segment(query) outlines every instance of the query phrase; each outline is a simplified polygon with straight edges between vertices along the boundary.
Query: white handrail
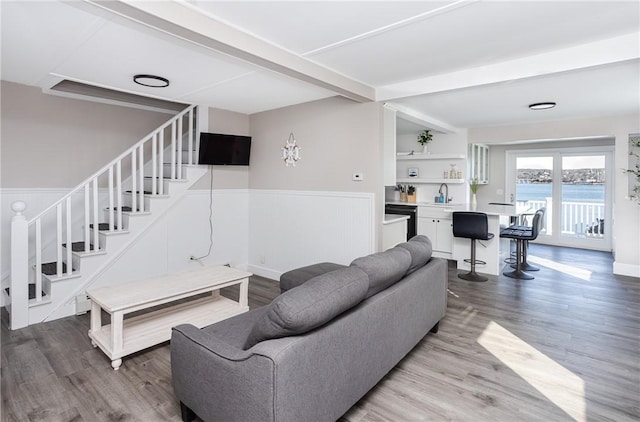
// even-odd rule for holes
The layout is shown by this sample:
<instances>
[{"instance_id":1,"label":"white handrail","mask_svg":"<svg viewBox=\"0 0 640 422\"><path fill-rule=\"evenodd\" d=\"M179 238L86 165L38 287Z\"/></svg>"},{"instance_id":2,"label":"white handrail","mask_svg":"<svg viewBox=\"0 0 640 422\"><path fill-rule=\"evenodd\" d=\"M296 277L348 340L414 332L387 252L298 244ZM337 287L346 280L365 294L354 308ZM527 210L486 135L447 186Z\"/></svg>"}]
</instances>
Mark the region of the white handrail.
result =
<instances>
[{"instance_id":1,"label":"white handrail","mask_svg":"<svg viewBox=\"0 0 640 422\"><path fill-rule=\"evenodd\" d=\"M27 206L21 200L12 203L12 209L15 213L11 223L12 242L11 253L11 329L27 326L29 317L28 302L28 283L35 283L35 302L43 302L43 292L50 296L50 291L43 283L43 265L45 253L50 255L54 263L51 275L59 278L73 276L73 248L74 224L84 224L83 230L79 230L81 248L85 253L100 252L99 183L105 176L108 193L105 199L110 210L107 222L110 231L123 231L123 195L122 160L131 159L131 172L130 181L132 188L131 202L133 213L146 211L144 182L145 172L145 147L151 142L149 150L152 175L152 195L164 194L164 170L165 138L164 133L169 127L172 133L171 145L172 163L171 167L172 179L182 178L182 159L179 164L180 170L176 176L176 136L181 136L177 145L181 146L183 134L176 134L176 127L181 131L183 119L188 116L189 131L194 130L194 105L186 108L144 137L75 187L62 197L29 220L22 213ZM190 154L187 163L198 163ZM43 229L51 218L50 229ZM188 133L189 140L193 139L193 133ZM35 261L35 270L29 272ZM63 252L63 243L67 249Z\"/></svg>"},{"instance_id":2,"label":"white handrail","mask_svg":"<svg viewBox=\"0 0 640 422\"><path fill-rule=\"evenodd\" d=\"M134 150L142 145L149 140L150 137L155 133L162 131L170 125L175 124L176 120L181 118L190 111L194 109L197 105L192 105L187 108L159 127L148 134L139 141L106 165L79 184L63 197L59 200L29 220L28 221L30 225L37 219L40 218L56 207L57 204L60 203L84 187L84 185L106 172L110 166L117 162L122 160Z\"/></svg>"}]
</instances>

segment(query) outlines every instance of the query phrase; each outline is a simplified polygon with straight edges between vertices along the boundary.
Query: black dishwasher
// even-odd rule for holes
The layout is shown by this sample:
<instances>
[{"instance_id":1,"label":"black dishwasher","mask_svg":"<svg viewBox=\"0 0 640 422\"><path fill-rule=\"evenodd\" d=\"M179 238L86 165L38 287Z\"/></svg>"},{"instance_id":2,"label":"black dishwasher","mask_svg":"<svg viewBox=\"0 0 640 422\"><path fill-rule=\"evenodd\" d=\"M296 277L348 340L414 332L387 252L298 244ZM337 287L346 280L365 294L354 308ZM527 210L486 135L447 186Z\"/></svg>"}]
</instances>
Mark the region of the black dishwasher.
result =
<instances>
[{"instance_id":1,"label":"black dishwasher","mask_svg":"<svg viewBox=\"0 0 640 422\"><path fill-rule=\"evenodd\" d=\"M417 206L413 205L385 204L385 214L392 214L405 215L409 216L409 220L407 222L407 241L413 237L417 234Z\"/></svg>"}]
</instances>

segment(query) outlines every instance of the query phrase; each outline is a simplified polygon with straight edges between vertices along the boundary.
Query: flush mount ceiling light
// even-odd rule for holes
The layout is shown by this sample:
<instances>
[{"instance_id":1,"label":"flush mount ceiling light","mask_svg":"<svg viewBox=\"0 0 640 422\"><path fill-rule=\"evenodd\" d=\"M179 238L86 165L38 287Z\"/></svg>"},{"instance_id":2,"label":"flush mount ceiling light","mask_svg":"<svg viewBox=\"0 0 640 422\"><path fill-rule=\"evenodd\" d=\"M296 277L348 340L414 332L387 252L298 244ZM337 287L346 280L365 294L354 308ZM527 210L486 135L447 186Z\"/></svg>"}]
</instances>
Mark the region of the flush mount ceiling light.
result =
<instances>
[{"instance_id":1,"label":"flush mount ceiling light","mask_svg":"<svg viewBox=\"0 0 640 422\"><path fill-rule=\"evenodd\" d=\"M556 102L540 102L542 103L538 103L530 104L528 107L532 110L541 110L553 108L556 106Z\"/></svg>"},{"instance_id":2,"label":"flush mount ceiling light","mask_svg":"<svg viewBox=\"0 0 640 422\"><path fill-rule=\"evenodd\" d=\"M144 86L157 88L161 88L169 86L169 80L160 76L144 74L138 74L133 77L133 81L138 84Z\"/></svg>"}]
</instances>

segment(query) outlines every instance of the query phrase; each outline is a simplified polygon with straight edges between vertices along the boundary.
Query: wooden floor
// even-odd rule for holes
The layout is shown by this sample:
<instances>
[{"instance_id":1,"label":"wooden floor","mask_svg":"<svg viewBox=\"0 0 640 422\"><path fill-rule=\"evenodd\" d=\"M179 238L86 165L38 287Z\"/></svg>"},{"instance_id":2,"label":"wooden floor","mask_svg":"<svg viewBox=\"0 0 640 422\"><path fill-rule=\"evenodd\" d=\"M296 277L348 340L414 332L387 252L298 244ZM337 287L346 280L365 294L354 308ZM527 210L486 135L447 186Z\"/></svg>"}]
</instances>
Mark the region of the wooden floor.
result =
<instances>
[{"instance_id":1,"label":"wooden floor","mask_svg":"<svg viewBox=\"0 0 640 422\"><path fill-rule=\"evenodd\" d=\"M438 333L426 336L406 358L341 419L345 421L636 421L640 420L640 279L612 276L612 257L607 253L532 245L529 262L542 268L531 281L519 281L499 276L481 284L457 279L455 268L450 268L448 310ZM106 356L91 346L87 336L89 316L71 317L14 331L7 330L7 315L3 310L1 331L2 395L2 421L179 421L179 406L172 392L168 343L123 359L121 370L113 371ZM277 282L255 277L250 284L250 307L268 304L278 293Z\"/></svg>"}]
</instances>

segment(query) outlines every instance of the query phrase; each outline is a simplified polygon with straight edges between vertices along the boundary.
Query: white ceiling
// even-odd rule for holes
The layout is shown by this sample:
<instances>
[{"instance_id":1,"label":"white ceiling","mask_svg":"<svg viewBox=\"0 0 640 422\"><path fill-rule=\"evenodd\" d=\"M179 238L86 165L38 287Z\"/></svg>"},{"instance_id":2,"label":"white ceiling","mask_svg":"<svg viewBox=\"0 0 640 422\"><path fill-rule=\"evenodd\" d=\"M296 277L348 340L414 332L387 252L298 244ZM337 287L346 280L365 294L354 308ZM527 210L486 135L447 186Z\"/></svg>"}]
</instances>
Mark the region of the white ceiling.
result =
<instances>
[{"instance_id":1,"label":"white ceiling","mask_svg":"<svg viewBox=\"0 0 640 422\"><path fill-rule=\"evenodd\" d=\"M337 95L363 100L383 100L445 127L475 127L583 117L640 114L640 1L349 1L240 1L226 2L193 0L188 2L76 1L2 1L2 79L48 89L62 78L179 102L202 104L249 114ZM136 73L156 74L168 78L172 85L164 89L141 87L131 81ZM527 109L528 104L542 101L557 101L556 109L534 112Z\"/></svg>"}]
</instances>

